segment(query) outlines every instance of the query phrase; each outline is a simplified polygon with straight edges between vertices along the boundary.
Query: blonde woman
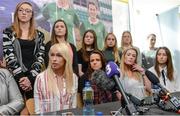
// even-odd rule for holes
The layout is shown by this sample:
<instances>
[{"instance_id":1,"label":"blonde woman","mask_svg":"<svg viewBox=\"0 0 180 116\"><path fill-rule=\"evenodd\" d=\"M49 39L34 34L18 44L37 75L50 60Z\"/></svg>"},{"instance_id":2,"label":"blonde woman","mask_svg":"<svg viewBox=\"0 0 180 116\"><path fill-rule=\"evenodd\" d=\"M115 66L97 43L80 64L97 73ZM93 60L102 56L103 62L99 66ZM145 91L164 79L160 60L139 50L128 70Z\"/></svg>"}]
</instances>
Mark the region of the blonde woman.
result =
<instances>
[{"instance_id":1,"label":"blonde woman","mask_svg":"<svg viewBox=\"0 0 180 116\"><path fill-rule=\"evenodd\" d=\"M60 44L55 44L50 48L49 55L49 64L46 70L38 75L36 80L35 83L34 89L35 107L35 111L37 114L40 113L50 112L60 110L68 109L72 108L76 108L77 104L76 98L77 94L78 82L78 78L73 72L72 65L72 61L70 56L68 47L67 43L58 43Z\"/></svg>"},{"instance_id":2,"label":"blonde woman","mask_svg":"<svg viewBox=\"0 0 180 116\"><path fill-rule=\"evenodd\" d=\"M124 31L122 34L121 43L121 47L118 49L122 52L128 48L133 47L137 50L138 54L137 58L137 62L140 66L142 62L141 57L140 51L138 47L133 46L133 42L131 32L129 31Z\"/></svg>"},{"instance_id":3,"label":"blonde woman","mask_svg":"<svg viewBox=\"0 0 180 116\"><path fill-rule=\"evenodd\" d=\"M127 48L123 53L120 66L121 72L121 77L120 79L124 89L126 92L131 94L135 96L140 99L143 99L146 95L147 97L147 92L150 93L151 93L151 83L148 79L144 73L145 73L144 69L140 66L137 63L137 59L138 53L136 49L134 48Z\"/></svg>"},{"instance_id":4,"label":"blonde woman","mask_svg":"<svg viewBox=\"0 0 180 116\"><path fill-rule=\"evenodd\" d=\"M118 49L117 45L117 41L116 36L112 33L108 33L106 37L104 42L104 46L103 53L107 62L109 61L113 61L118 65L120 65L120 58L122 54Z\"/></svg>"}]
</instances>

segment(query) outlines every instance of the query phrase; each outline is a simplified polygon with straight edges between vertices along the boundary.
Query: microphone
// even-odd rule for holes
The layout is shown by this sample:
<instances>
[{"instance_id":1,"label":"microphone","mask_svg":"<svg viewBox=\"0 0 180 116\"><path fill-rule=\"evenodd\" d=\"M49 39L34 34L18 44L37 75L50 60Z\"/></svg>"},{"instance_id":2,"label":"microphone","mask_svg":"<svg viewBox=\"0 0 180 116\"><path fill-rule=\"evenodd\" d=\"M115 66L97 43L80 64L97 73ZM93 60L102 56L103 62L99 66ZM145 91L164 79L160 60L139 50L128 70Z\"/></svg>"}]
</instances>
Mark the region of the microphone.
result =
<instances>
[{"instance_id":1,"label":"microphone","mask_svg":"<svg viewBox=\"0 0 180 116\"><path fill-rule=\"evenodd\" d=\"M100 70L95 70L92 74L92 81L94 81L97 85L97 86L103 90L114 91L118 89L115 87L115 83L112 79L108 78L108 76L112 76L112 74L107 76L105 72L106 71ZM140 100L134 96L129 93L126 93L125 91L125 93L129 98L136 106L140 106L142 104L141 100ZM115 73L119 75L118 72L119 74L119 72L119 71Z\"/></svg>"},{"instance_id":2,"label":"microphone","mask_svg":"<svg viewBox=\"0 0 180 116\"><path fill-rule=\"evenodd\" d=\"M103 90L107 90L112 91L113 90L115 86L115 82L109 78L107 78L107 76L105 72L106 71L100 70L95 70L92 74L92 81L94 81L98 86L99 87Z\"/></svg>"},{"instance_id":3,"label":"microphone","mask_svg":"<svg viewBox=\"0 0 180 116\"><path fill-rule=\"evenodd\" d=\"M156 75L151 72L152 71L146 70L145 73L148 78L153 84L158 86L158 88L159 86L162 92L159 92L159 96L162 97L166 96L164 99L165 101L170 100L170 101L175 108L175 110L179 112L178 110L180 110L180 104L179 100L175 97L170 95L170 92L160 84L158 77L156 77Z\"/></svg>"},{"instance_id":4,"label":"microphone","mask_svg":"<svg viewBox=\"0 0 180 116\"><path fill-rule=\"evenodd\" d=\"M134 105L134 104L131 103L128 98L119 79L120 75L120 70L116 63L115 63L111 61L106 65L106 73L108 78L113 78L116 84L118 89L121 93L123 98L126 105L126 108L125 106L128 115L134 115L138 113Z\"/></svg>"}]
</instances>

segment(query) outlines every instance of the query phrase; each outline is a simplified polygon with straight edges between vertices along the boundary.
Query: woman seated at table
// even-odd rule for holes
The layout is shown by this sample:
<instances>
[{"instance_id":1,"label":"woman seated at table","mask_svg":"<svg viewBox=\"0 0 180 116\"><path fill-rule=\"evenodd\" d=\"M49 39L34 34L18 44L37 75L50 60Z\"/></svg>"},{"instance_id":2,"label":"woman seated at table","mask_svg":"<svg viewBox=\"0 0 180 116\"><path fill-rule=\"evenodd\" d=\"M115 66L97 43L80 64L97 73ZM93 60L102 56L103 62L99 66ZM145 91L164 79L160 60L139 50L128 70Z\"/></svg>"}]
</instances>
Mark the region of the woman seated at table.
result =
<instances>
[{"instance_id":1,"label":"woman seated at table","mask_svg":"<svg viewBox=\"0 0 180 116\"><path fill-rule=\"evenodd\" d=\"M109 87L112 81L108 80L104 71L105 71L105 60L102 52L98 50L95 50L91 52L89 59L89 66L87 72L79 78L78 85L78 91L80 94L82 100L82 91L85 86L85 82L88 81L92 82L91 83L91 85L94 91L94 104L99 104L109 102L113 101L112 100L112 96L111 91L108 90L108 85ZM100 87L101 80L103 80L103 83L107 83L108 84L101 85ZM99 78L99 82L98 80Z\"/></svg>"},{"instance_id":2,"label":"woman seated at table","mask_svg":"<svg viewBox=\"0 0 180 116\"><path fill-rule=\"evenodd\" d=\"M76 95L77 97L78 80L77 76L73 73L72 65L72 61L71 57L69 53L68 45L65 43L57 43L59 44L55 44L50 48L49 55L49 64L46 70L38 75L35 82L34 91L35 107L35 111L38 115L38 113L50 112L60 110L68 109L72 108L76 108L77 104Z\"/></svg>"},{"instance_id":3,"label":"woman seated at table","mask_svg":"<svg viewBox=\"0 0 180 116\"><path fill-rule=\"evenodd\" d=\"M139 99L143 99L146 95L147 97L147 93L151 93L151 83L148 79L145 74L145 72L143 68L137 64L137 59L138 53L136 49L132 47L131 48L127 48L123 53L120 66L121 74L120 80L125 91L126 92L131 94Z\"/></svg>"},{"instance_id":4,"label":"woman seated at table","mask_svg":"<svg viewBox=\"0 0 180 116\"><path fill-rule=\"evenodd\" d=\"M156 75L159 80L161 85L171 92L173 92L180 91L180 85L179 87L180 82L180 78L178 77L177 73L174 68L173 65L171 54L170 50L166 47L159 47L156 53L155 61L155 65L149 69L150 71Z\"/></svg>"},{"instance_id":5,"label":"woman seated at table","mask_svg":"<svg viewBox=\"0 0 180 116\"><path fill-rule=\"evenodd\" d=\"M3 68L2 63L0 60L0 92L1 90L0 95L0 115L12 115L17 114L22 110L24 106L24 102L21 94L18 87L16 82L15 81L12 75L8 70Z\"/></svg>"}]
</instances>

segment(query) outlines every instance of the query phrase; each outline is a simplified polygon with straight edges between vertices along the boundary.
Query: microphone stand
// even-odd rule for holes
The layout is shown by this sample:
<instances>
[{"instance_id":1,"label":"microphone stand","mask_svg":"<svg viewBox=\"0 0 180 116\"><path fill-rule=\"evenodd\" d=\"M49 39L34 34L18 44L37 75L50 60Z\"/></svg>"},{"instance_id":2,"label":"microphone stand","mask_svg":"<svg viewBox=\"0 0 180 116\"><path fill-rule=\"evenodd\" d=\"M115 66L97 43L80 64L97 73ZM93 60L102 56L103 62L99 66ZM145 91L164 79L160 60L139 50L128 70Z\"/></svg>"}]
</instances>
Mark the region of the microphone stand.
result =
<instances>
[{"instance_id":1,"label":"microphone stand","mask_svg":"<svg viewBox=\"0 0 180 116\"><path fill-rule=\"evenodd\" d=\"M118 76L117 78L115 74L115 78L114 78L116 83L117 83L118 86L123 97L123 100L120 101L122 101L122 105L124 105L124 107L122 107L118 110L122 110L120 109L125 108L126 113L129 115L134 115L138 114L138 112L133 103L131 102L130 101L125 93L121 83L118 78Z\"/></svg>"}]
</instances>

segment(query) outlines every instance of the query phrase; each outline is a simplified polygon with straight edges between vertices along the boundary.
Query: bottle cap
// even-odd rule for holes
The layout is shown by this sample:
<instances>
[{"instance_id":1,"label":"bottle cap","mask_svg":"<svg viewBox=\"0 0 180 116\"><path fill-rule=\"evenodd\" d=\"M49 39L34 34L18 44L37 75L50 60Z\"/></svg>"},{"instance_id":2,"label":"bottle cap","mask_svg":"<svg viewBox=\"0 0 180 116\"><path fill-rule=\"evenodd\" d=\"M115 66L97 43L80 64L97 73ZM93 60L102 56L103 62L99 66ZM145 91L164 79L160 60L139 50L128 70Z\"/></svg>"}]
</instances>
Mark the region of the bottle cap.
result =
<instances>
[{"instance_id":1,"label":"bottle cap","mask_svg":"<svg viewBox=\"0 0 180 116\"><path fill-rule=\"evenodd\" d=\"M96 112L96 116L103 116L103 113L101 112Z\"/></svg>"},{"instance_id":2,"label":"bottle cap","mask_svg":"<svg viewBox=\"0 0 180 116\"><path fill-rule=\"evenodd\" d=\"M86 81L85 84L86 87L89 87L90 86L90 82L88 81Z\"/></svg>"}]
</instances>

